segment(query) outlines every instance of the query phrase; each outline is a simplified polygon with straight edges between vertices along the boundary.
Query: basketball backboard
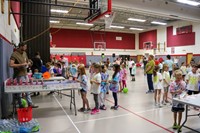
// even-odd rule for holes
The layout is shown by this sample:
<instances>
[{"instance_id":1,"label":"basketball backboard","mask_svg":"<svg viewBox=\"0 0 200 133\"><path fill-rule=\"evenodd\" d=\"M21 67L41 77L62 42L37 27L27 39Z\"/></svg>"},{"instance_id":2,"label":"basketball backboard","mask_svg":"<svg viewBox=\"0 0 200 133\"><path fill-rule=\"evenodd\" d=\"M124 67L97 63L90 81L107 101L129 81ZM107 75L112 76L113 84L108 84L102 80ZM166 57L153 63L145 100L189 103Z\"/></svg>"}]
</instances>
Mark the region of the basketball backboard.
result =
<instances>
[{"instance_id":1,"label":"basketball backboard","mask_svg":"<svg viewBox=\"0 0 200 133\"><path fill-rule=\"evenodd\" d=\"M88 23L91 23L101 18L102 17L104 17L106 15L110 15L112 12L112 0L89 0L89 3L90 9L99 9L97 10L90 10L88 18L87 17Z\"/></svg>"}]
</instances>

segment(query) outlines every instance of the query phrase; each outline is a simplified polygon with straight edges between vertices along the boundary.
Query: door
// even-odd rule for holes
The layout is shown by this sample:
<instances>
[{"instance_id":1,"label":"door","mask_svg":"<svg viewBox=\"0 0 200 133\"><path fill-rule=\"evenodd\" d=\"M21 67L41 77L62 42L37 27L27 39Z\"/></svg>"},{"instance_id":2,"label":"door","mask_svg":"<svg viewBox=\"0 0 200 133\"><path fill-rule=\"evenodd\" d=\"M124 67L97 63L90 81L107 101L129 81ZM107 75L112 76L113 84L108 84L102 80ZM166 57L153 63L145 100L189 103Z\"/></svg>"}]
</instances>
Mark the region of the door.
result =
<instances>
[{"instance_id":1,"label":"door","mask_svg":"<svg viewBox=\"0 0 200 133\"><path fill-rule=\"evenodd\" d=\"M186 64L190 64L191 61L193 57L193 53L187 53L186 56Z\"/></svg>"},{"instance_id":2,"label":"door","mask_svg":"<svg viewBox=\"0 0 200 133\"><path fill-rule=\"evenodd\" d=\"M141 59L143 56L144 55L137 55L137 62L139 63Z\"/></svg>"}]
</instances>

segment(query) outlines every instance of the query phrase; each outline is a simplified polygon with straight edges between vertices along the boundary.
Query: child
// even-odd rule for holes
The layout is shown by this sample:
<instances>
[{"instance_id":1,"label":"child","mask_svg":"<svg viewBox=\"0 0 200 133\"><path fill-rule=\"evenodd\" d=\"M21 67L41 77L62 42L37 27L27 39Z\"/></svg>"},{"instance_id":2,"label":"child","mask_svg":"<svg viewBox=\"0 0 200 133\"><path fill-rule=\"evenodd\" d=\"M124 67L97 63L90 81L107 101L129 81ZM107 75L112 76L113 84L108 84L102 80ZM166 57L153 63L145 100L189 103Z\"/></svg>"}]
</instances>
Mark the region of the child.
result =
<instances>
[{"instance_id":1,"label":"child","mask_svg":"<svg viewBox=\"0 0 200 133\"><path fill-rule=\"evenodd\" d=\"M56 76L62 76L62 71L60 62L59 62L55 64Z\"/></svg>"},{"instance_id":2,"label":"child","mask_svg":"<svg viewBox=\"0 0 200 133\"><path fill-rule=\"evenodd\" d=\"M186 70L187 74L192 71L192 69L191 64L187 64L186 66Z\"/></svg>"},{"instance_id":3,"label":"child","mask_svg":"<svg viewBox=\"0 0 200 133\"><path fill-rule=\"evenodd\" d=\"M182 72L179 70L177 70L174 72L175 76L175 82L174 80L171 84L170 82L170 93L172 94L172 98L176 98L180 97L180 95L184 92L186 87L186 83L182 80ZM173 129L179 129L180 132L180 125L182 117L182 112L184 112L184 104L173 101L172 106L172 111L174 115L172 116L174 116L174 120ZM178 115L178 125L177 122L177 113Z\"/></svg>"},{"instance_id":4,"label":"child","mask_svg":"<svg viewBox=\"0 0 200 133\"><path fill-rule=\"evenodd\" d=\"M70 75L74 80L77 76L77 68L75 64L72 64L69 69Z\"/></svg>"},{"instance_id":5,"label":"child","mask_svg":"<svg viewBox=\"0 0 200 133\"><path fill-rule=\"evenodd\" d=\"M161 92L162 86L161 81L162 83L162 76L160 72L159 74L159 66L155 66L153 73L153 83L155 91L154 94L155 92L154 97L156 107L158 105L159 109L161 107L160 102Z\"/></svg>"},{"instance_id":6,"label":"child","mask_svg":"<svg viewBox=\"0 0 200 133\"><path fill-rule=\"evenodd\" d=\"M77 80L75 81L80 82L80 85L82 89L80 91L82 99L83 105L84 106L77 111L81 112L87 112L91 110L89 106L89 103L87 97L88 86L87 83L87 78L85 70L85 67L82 65L81 64L78 68L78 75L79 75ZM87 106L87 109L84 107Z\"/></svg>"},{"instance_id":7,"label":"child","mask_svg":"<svg viewBox=\"0 0 200 133\"><path fill-rule=\"evenodd\" d=\"M198 83L200 76L200 75L198 72L197 74L198 66L197 65L193 65L192 68L192 72L189 72L187 76L186 75L186 79L187 85L188 95L197 94L199 93L199 88Z\"/></svg>"},{"instance_id":8,"label":"child","mask_svg":"<svg viewBox=\"0 0 200 133\"><path fill-rule=\"evenodd\" d=\"M160 61L158 67L159 65L159 72L162 73L163 71L163 63L164 62Z\"/></svg>"},{"instance_id":9,"label":"child","mask_svg":"<svg viewBox=\"0 0 200 133\"><path fill-rule=\"evenodd\" d=\"M182 71L183 75L183 79L185 82L185 77L187 73L186 69L187 69L184 61L183 63L182 61L180 69Z\"/></svg>"},{"instance_id":10,"label":"child","mask_svg":"<svg viewBox=\"0 0 200 133\"><path fill-rule=\"evenodd\" d=\"M101 78L101 86L100 101L100 109L102 110L106 110L105 103L106 94L107 90L107 84L109 76L108 72L107 74L106 66L104 65L102 65Z\"/></svg>"},{"instance_id":11,"label":"child","mask_svg":"<svg viewBox=\"0 0 200 133\"><path fill-rule=\"evenodd\" d=\"M98 101L100 92L101 87L100 89L101 81L101 73L100 75L101 70L101 66L97 64L95 64L94 67L94 73L90 81L91 85L91 93L92 93L94 97L95 107L96 108L92 109L91 114L93 115L97 113L99 113L99 99Z\"/></svg>"},{"instance_id":12,"label":"child","mask_svg":"<svg viewBox=\"0 0 200 133\"><path fill-rule=\"evenodd\" d=\"M92 63L92 64L89 69L90 76L90 80L93 76L94 72L94 65L97 63Z\"/></svg>"},{"instance_id":13,"label":"child","mask_svg":"<svg viewBox=\"0 0 200 133\"><path fill-rule=\"evenodd\" d=\"M162 104L165 105L166 105L167 102L168 104L168 99L167 101L168 95L168 90L170 83L170 74L168 70L169 70L169 68L167 64L164 64L163 67L163 76L162 74L163 78L163 84L164 92Z\"/></svg>"},{"instance_id":14,"label":"child","mask_svg":"<svg viewBox=\"0 0 200 133\"><path fill-rule=\"evenodd\" d=\"M118 108L118 103L117 92L119 91L119 87L120 73L119 75L120 69L120 65L116 64L113 66L114 75L113 73L112 80L109 81L110 85L109 88L112 92L114 100L114 106L111 107L111 109L117 110Z\"/></svg>"},{"instance_id":15,"label":"child","mask_svg":"<svg viewBox=\"0 0 200 133\"><path fill-rule=\"evenodd\" d=\"M127 75L126 64L122 64L122 68L120 72L121 74L121 78L122 88L119 89L121 89L120 92L126 87L127 87L126 81L127 79Z\"/></svg>"},{"instance_id":16,"label":"child","mask_svg":"<svg viewBox=\"0 0 200 133\"><path fill-rule=\"evenodd\" d=\"M132 81L135 81L136 69L135 63L133 63L132 66L131 74L132 78Z\"/></svg>"}]
</instances>

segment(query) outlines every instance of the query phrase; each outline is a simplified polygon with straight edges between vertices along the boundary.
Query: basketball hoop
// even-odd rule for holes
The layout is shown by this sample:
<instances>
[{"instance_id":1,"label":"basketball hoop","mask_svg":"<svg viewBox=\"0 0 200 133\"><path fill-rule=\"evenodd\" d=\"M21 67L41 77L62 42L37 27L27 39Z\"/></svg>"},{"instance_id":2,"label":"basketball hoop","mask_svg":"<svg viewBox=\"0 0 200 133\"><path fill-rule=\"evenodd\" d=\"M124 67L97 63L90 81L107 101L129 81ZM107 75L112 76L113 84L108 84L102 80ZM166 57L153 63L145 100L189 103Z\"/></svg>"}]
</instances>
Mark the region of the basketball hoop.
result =
<instances>
[{"instance_id":1,"label":"basketball hoop","mask_svg":"<svg viewBox=\"0 0 200 133\"><path fill-rule=\"evenodd\" d=\"M109 26L111 26L115 16L115 13L113 12L110 14L108 14L104 16L105 24L105 28L112 28Z\"/></svg>"}]
</instances>

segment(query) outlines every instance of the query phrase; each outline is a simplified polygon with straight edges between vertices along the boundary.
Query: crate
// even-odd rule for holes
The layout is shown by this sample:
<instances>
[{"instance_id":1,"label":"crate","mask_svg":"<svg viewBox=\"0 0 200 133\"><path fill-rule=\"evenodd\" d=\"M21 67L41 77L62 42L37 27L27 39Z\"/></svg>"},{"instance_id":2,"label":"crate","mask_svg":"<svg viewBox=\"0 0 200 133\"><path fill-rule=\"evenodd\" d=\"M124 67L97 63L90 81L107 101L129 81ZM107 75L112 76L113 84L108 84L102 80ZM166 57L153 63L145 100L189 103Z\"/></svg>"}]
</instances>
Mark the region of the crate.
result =
<instances>
[{"instance_id":1,"label":"crate","mask_svg":"<svg viewBox=\"0 0 200 133\"><path fill-rule=\"evenodd\" d=\"M19 123L20 122L27 122L31 120L32 120L32 107L27 107L29 108L21 108L17 109L17 114Z\"/></svg>"}]
</instances>

